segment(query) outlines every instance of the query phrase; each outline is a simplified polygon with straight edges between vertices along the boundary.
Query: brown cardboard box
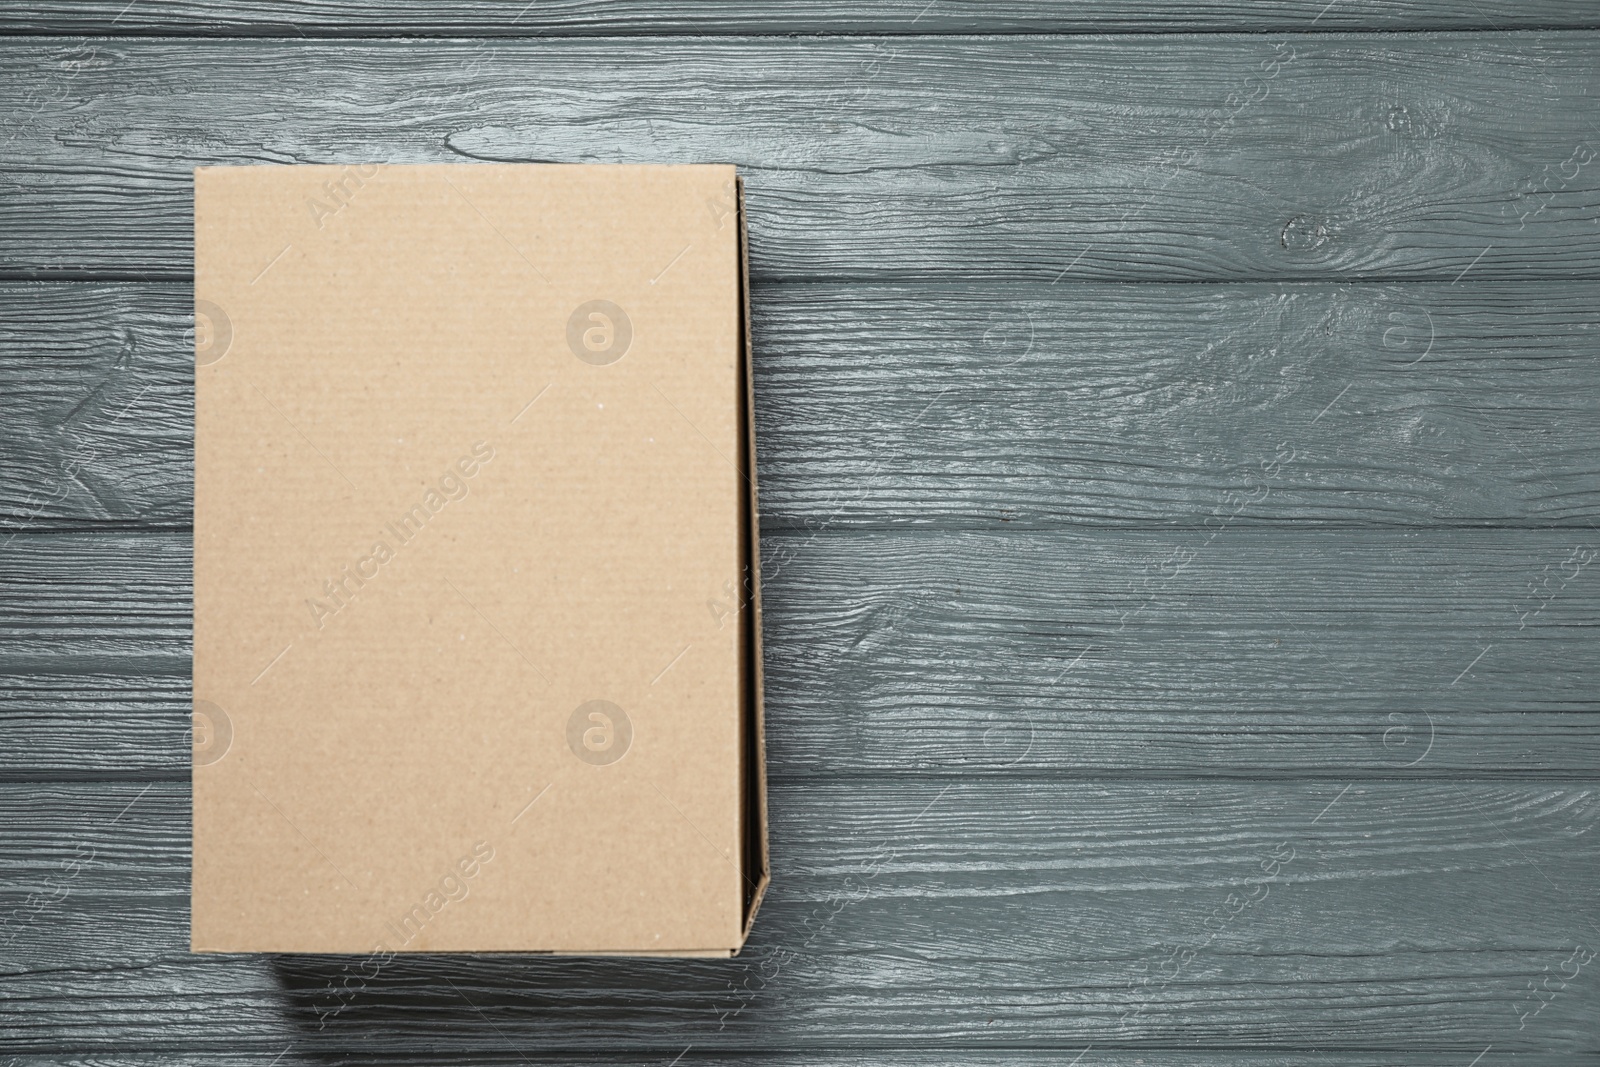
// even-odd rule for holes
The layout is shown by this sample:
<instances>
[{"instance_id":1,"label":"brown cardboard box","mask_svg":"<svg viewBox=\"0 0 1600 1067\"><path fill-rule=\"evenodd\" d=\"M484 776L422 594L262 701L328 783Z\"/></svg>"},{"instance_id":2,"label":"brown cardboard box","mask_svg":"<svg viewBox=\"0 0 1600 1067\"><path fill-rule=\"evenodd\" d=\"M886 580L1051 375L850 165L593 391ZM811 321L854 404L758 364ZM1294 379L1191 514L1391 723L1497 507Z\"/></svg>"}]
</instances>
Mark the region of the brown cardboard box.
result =
<instances>
[{"instance_id":1,"label":"brown cardboard box","mask_svg":"<svg viewBox=\"0 0 1600 1067\"><path fill-rule=\"evenodd\" d=\"M376 166L204 168L196 172L196 453L192 949L196 951L340 952L467 951L731 955L743 944L767 881L754 476L742 197L732 166Z\"/></svg>"}]
</instances>

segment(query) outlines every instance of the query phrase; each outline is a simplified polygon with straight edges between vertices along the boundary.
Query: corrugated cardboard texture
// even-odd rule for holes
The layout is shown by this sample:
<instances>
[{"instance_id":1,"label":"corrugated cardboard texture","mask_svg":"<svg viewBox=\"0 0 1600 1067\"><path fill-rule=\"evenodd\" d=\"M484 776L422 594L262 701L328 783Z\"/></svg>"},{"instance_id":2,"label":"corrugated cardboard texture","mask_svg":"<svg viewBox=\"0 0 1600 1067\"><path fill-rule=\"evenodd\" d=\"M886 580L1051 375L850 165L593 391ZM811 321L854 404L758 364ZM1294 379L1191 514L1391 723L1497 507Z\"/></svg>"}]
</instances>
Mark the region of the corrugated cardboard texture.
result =
<instances>
[{"instance_id":1,"label":"corrugated cardboard texture","mask_svg":"<svg viewBox=\"0 0 1600 1067\"><path fill-rule=\"evenodd\" d=\"M198 951L521 951L715 953L737 950L765 868L747 869L764 850L764 811L746 783L761 773L752 695L757 628L744 606L754 484L740 469L750 457L738 192L732 167L376 166L221 168L196 171L197 362L194 681L198 723L212 735L196 752L192 945Z\"/></svg>"}]
</instances>

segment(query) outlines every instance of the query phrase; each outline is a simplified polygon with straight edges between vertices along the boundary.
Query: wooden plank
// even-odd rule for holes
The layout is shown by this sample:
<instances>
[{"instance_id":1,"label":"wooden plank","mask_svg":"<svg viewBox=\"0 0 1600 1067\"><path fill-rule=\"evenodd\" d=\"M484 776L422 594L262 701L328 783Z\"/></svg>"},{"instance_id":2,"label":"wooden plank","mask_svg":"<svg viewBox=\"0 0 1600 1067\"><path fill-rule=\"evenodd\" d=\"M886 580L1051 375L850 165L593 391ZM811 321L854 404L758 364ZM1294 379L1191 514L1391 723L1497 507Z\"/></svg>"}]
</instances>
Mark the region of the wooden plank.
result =
<instances>
[{"instance_id":1,"label":"wooden plank","mask_svg":"<svg viewBox=\"0 0 1600 1067\"><path fill-rule=\"evenodd\" d=\"M1333 286L1325 284L1121 285L1116 284L768 285L755 290L758 424L763 517L768 528L906 525L950 527L1313 522L1386 525L1475 524L1573 526L1587 534L1600 519L1600 452L1585 445L1600 435L1600 334L1592 328L1600 286L1593 282ZM0 482L0 542L11 533L96 524L186 527L192 508L191 290L185 283L0 284L0 412L10 430Z\"/></svg>"},{"instance_id":2,"label":"wooden plank","mask_svg":"<svg viewBox=\"0 0 1600 1067\"><path fill-rule=\"evenodd\" d=\"M773 796L775 885L746 955L735 962L452 957L397 959L343 1000L330 992L359 964L350 958L193 957L186 952L188 789L181 784L0 788L0 864L10 873L5 899L14 918L0 990L29 1009L0 1017L0 1037L14 1053L127 1048L281 1051L287 1039L364 1052L536 1048L545 1055L571 1050L697 1047L703 1055L748 1048L1147 1047L1263 1050L1278 1044L1354 1050L1435 1049L1578 1052L1592 1048L1599 1023L1591 970L1597 938L1586 902L1600 856L1600 782L1547 785L1371 782L1343 790L1335 783L1002 783L955 779L779 785ZM1551 1001L1535 1016L1527 986L1549 975Z\"/></svg>"},{"instance_id":3,"label":"wooden plank","mask_svg":"<svg viewBox=\"0 0 1600 1067\"><path fill-rule=\"evenodd\" d=\"M1595 28L1594 14L1558 0L1339 0L1273 0L1267 3L1244 3L1239 0L1196 0L1190 3L1140 3L1135 0L1095 0L1057 9L1020 2L990 2L978 10L946 2L809 3L803 6L704 0L669 5L643 0L601 4L586 0L561 0L498 10L470 0L436 0L403 6L380 0L341 0L310 5L280 0L246 4L198 0L91 0L85 3L38 0L0 12L0 34L165 34L207 36L255 35L321 37L430 34L508 36L655 34L872 34L1292 31Z\"/></svg>"},{"instance_id":4,"label":"wooden plank","mask_svg":"<svg viewBox=\"0 0 1600 1067\"><path fill-rule=\"evenodd\" d=\"M757 1063L765 1067L1064 1067L1078 1049L979 1049L912 1051L879 1048L867 1050L826 1049L789 1053L762 1049L758 1052L700 1053L691 1048L680 1062L684 1067L732 1067ZM1464 1067L1460 1052L1293 1051L1120 1049L1096 1048L1080 1062L1085 1067L1392 1067ZM682 1049L661 1048L653 1062L649 1053L560 1052L546 1055L537 1046L458 1052L442 1041L438 1052L390 1051L383 1056L385 1067L511 1067L548 1062L599 1067L638 1067L642 1063L669 1064ZM151 1052L112 1050L14 1056L7 1060L9 1067L216 1067L216 1053L165 1049ZM228 1064L248 1067L370 1067L372 1060L358 1051L320 1046L313 1052L301 1046L298 1028L284 1027L285 1049L229 1049ZM1490 1050L1476 1067L1592 1067L1593 1057L1584 1053L1497 1052Z\"/></svg>"},{"instance_id":5,"label":"wooden plank","mask_svg":"<svg viewBox=\"0 0 1600 1067\"><path fill-rule=\"evenodd\" d=\"M1600 540L1547 530L1282 530L1236 528L1211 536L1202 531L1097 530L878 534L781 532L766 539L766 664L770 758L775 776L962 773L979 775L1430 776L1585 777L1600 757L1594 646L1600 611ZM0 557L0 776L184 776L191 568L186 534L19 536Z\"/></svg>"},{"instance_id":6,"label":"wooden plank","mask_svg":"<svg viewBox=\"0 0 1600 1067\"><path fill-rule=\"evenodd\" d=\"M0 408L7 434L0 455L0 505L8 519L0 547L17 531L79 526L87 523L187 526L192 514L193 389L192 286L12 286L0 288Z\"/></svg>"},{"instance_id":7,"label":"wooden plank","mask_svg":"<svg viewBox=\"0 0 1600 1067\"><path fill-rule=\"evenodd\" d=\"M1417 525L1479 522L1593 525L1600 453L1576 445L1600 432L1600 342L1592 331L1596 292L1586 283L1540 286L1537 300L1525 286L1145 286L785 287L760 303L758 390L764 508L778 523L905 522L944 524L1165 523L1312 521Z\"/></svg>"},{"instance_id":8,"label":"wooden plank","mask_svg":"<svg viewBox=\"0 0 1600 1067\"><path fill-rule=\"evenodd\" d=\"M8 140L7 196L0 204L0 272L8 276L187 275L191 261L191 168L202 164L310 161L729 161L747 168L754 271L759 279L1213 279L1597 277L1600 231L1589 223L1600 183L1595 33L1495 35L1118 38L989 37L636 40L623 49L601 40L311 42L307 40L7 39L0 48L0 112L15 116Z\"/></svg>"},{"instance_id":9,"label":"wooden plank","mask_svg":"<svg viewBox=\"0 0 1600 1067\"><path fill-rule=\"evenodd\" d=\"M1364 1053L1360 1051L1228 1051L1097 1048L1082 1061L1083 1067L1462 1067L1461 1053ZM895 1049L829 1049L786 1053L762 1049L762 1067L1063 1067L1079 1049L968 1049L907 1054ZM536 1046L526 1049L481 1049L459 1054L446 1040L435 1054L402 1049L383 1054L386 1067L511 1067L549 1061L592 1067L638 1067L649 1053L544 1053ZM14 1056L5 1062L12 1067L216 1067L216 1054L164 1049L158 1053L105 1051ZM239 1067L371 1067L371 1057L337 1048L302 1049L298 1030L285 1027L285 1049L229 1049L226 1061ZM1594 1067L1594 1058L1585 1053L1505 1053L1498 1057L1491 1050L1476 1067ZM696 1053L692 1047L682 1058L683 1067L748 1067L749 1053ZM658 1061L665 1065L684 1049L661 1048Z\"/></svg>"},{"instance_id":10,"label":"wooden plank","mask_svg":"<svg viewBox=\"0 0 1600 1067\"><path fill-rule=\"evenodd\" d=\"M868 668L854 662L821 674L816 690L802 688L792 667L770 685L769 765L773 778L827 778L843 774L889 775L957 770L970 775L1020 777L1043 770L1074 777L1373 777L1446 778L1461 774L1510 780L1586 778L1600 762L1600 722L1592 715L1559 711L1411 710L1406 693L1371 710L1344 707L1338 698L1283 697L1283 711L1196 712L1101 709L1051 688L1049 679L1007 677L981 647L953 643L943 662L976 661L971 678L955 685L945 678L920 680L902 661L891 668ZM83 671L15 670L0 682L0 780L179 779L188 777L191 694L187 659L169 656ZM1486 703L1467 691L1462 704Z\"/></svg>"}]
</instances>

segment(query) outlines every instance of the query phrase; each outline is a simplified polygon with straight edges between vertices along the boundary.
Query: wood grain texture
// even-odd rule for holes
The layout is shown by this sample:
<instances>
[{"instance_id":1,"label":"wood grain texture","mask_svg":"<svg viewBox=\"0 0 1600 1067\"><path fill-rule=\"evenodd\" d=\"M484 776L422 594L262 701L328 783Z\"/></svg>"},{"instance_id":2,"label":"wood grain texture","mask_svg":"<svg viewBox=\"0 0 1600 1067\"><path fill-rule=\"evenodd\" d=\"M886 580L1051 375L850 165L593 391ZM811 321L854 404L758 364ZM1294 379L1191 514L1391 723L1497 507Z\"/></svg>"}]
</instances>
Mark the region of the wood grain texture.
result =
<instances>
[{"instance_id":1,"label":"wood grain texture","mask_svg":"<svg viewBox=\"0 0 1600 1067\"><path fill-rule=\"evenodd\" d=\"M1600 336L1593 331L1596 291L1586 284L1487 285L1467 291L1455 286L987 285L959 287L783 287L758 302L758 397L764 507L776 523L1056 524L1316 521L1348 524L1593 525L1600 456L1580 443L1600 432Z\"/></svg>"},{"instance_id":2,"label":"wood grain texture","mask_svg":"<svg viewBox=\"0 0 1600 1067\"><path fill-rule=\"evenodd\" d=\"M40 0L0 10L0 319L0 1057L16 1067L611 1064L897 1067L1579 1067L1600 1050L1600 958L1569 970L1600 946L1592 889L1600 866L1600 686L1596 686L1600 254L1600 16L1551 0L1224 0L761 5L377 0ZM187 954L191 437L190 168L208 163L714 160L738 162L749 180L754 255L775 883L745 956L731 962L412 957L363 982L353 959Z\"/></svg>"},{"instance_id":3,"label":"wood grain texture","mask_svg":"<svg viewBox=\"0 0 1600 1067\"><path fill-rule=\"evenodd\" d=\"M33 0L0 12L0 34L164 34L217 36L250 35L272 36L471 35L510 36L648 34L876 34L1291 31L1594 28L1600 20L1582 6L1551 0L1339 0L1280 0L1254 4L1231 0L1143 3L1132 0L1101 0L1058 7L992 0L981 5L915 2L756 4L714 0L669 4L646 0L602 4L587 0L568 0L493 8L468 0L435 0L407 5L385 0L325 0L311 5L280 0L250 4L211 0L91 0L85 3Z\"/></svg>"},{"instance_id":4,"label":"wood grain texture","mask_svg":"<svg viewBox=\"0 0 1600 1067\"><path fill-rule=\"evenodd\" d=\"M642 1063L667 1064L683 1052L682 1067L728 1067L757 1061L767 1067L1063 1067L1073 1056L1054 1050L1031 1049L935 1051L816 1049L790 1053L764 1051L758 1055L665 1048L658 1052L541 1052L538 1046L457 1052L441 1040L437 1052L394 1051L385 1053L381 1061L390 1067L505 1067L550 1062L598 1067L638 1067ZM1098 1047L1087 1052L1082 1067L1395 1067L1462 1067L1460 1052L1380 1052L1333 1050L1296 1051L1121 1049ZM152 1052L107 1050L8 1057L8 1067L216 1067L216 1053L166 1049ZM303 1048L293 1041L281 1049L228 1049L227 1063L243 1067L371 1067L372 1057L334 1047ZM1537 1053L1489 1050L1476 1067L1592 1067L1594 1056L1584 1053Z\"/></svg>"},{"instance_id":5,"label":"wood grain texture","mask_svg":"<svg viewBox=\"0 0 1600 1067\"><path fill-rule=\"evenodd\" d=\"M1568 712L1412 709L1404 693L1372 710L1346 707L1337 697L1318 700L1285 696L1282 709L1209 712L1104 710L1073 700L1049 679L1005 677L982 648L953 650L942 658L948 672L964 654L975 661L972 680L960 685L922 680L904 668L869 671L849 662L836 671L789 669L783 688L770 687L769 772L775 780L942 773L1011 778L1047 772L1060 778L1145 779L1165 776L1270 779L1450 778L1464 773L1487 779L1556 781L1588 778L1600 762L1600 723L1594 715ZM0 683L0 781L38 781L183 779L189 770L191 692L187 660L171 657L105 663L101 667L13 668ZM794 688L801 674L822 676L815 692ZM1463 704L1489 703L1468 689L1459 697Z\"/></svg>"},{"instance_id":6,"label":"wood grain texture","mask_svg":"<svg viewBox=\"0 0 1600 1067\"><path fill-rule=\"evenodd\" d=\"M385 1053L381 1061L390 1067L509 1067L546 1062L603 1067L638 1067L642 1063L667 1064L683 1052L682 1067L731 1067L756 1060L767 1067L1061 1067L1073 1058L1058 1051L1040 1049L929 1051L823 1049L753 1055L664 1048L657 1053L541 1052L537 1046L456 1052L447 1041L437 1043L441 1051L426 1053L401 1050ZM1292 1051L1121 1049L1098 1047L1087 1052L1083 1067L1395 1067L1462 1067L1460 1052L1373 1052L1336 1050ZM166 1049L156 1052L109 1050L9 1057L8 1067L216 1067L216 1053ZM359 1052L325 1047L310 1050L291 1043L283 1049L229 1049L227 1063L247 1067L370 1067L373 1061ZM1593 1057L1585 1053L1537 1053L1490 1050L1476 1067L1592 1067Z\"/></svg>"},{"instance_id":7,"label":"wood grain texture","mask_svg":"<svg viewBox=\"0 0 1600 1067\"><path fill-rule=\"evenodd\" d=\"M311 42L297 40L9 39L0 44L0 113L13 115L0 211L0 272L10 276L189 273L191 171L196 165L317 161L730 161L747 169L753 269L758 279L1261 279L1590 277L1600 272L1596 36L1589 32L1494 35L1100 38L728 39L614 44L591 40Z\"/></svg>"},{"instance_id":8,"label":"wood grain texture","mask_svg":"<svg viewBox=\"0 0 1600 1067\"><path fill-rule=\"evenodd\" d=\"M1343 792L1335 783L994 783L960 780L782 786L773 794L775 883L755 940L740 960L675 962L443 956L397 960L343 1001L329 992L353 961L310 957L194 957L185 952L189 790L180 784L0 788L6 828L0 860L13 875L12 915L28 889L55 901L12 934L0 989L29 1010L0 1017L0 1038L15 1052L165 1047L280 1051L291 1036L303 1049L358 1047L367 1054L533 1046L543 1053L696 1045L703 1054L742 1048L1086 1046L1248 1049L1304 1042L1348 1051L1421 1048L1586 1051L1596 1040L1593 981L1584 969L1519 1030L1528 985L1597 940L1585 902L1600 858L1597 784L1365 783Z\"/></svg>"},{"instance_id":9,"label":"wood grain texture","mask_svg":"<svg viewBox=\"0 0 1600 1067\"><path fill-rule=\"evenodd\" d=\"M1593 328L1600 283L1336 284L1120 285L765 285L754 292L760 478L766 527L841 528L892 525L987 529L1091 524L1240 525L1305 521L1343 525L1570 525L1587 537L1600 517L1600 453L1587 445L1600 434L1600 333ZM0 534L103 525L187 527L192 507L191 290L183 283L0 284L0 416L11 430L0 460Z\"/></svg>"},{"instance_id":10,"label":"wood grain texture","mask_svg":"<svg viewBox=\"0 0 1600 1067\"><path fill-rule=\"evenodd\" d=\"M1600 539L1576 542L1566 531L1291 531L1239 528L1218 533L1103 530L879 534L783 532L767 537L764 592L769 758L775 776L943 774L1162 776L1588 776L1600 755L1595 646L1600 617ZM0 555L0 777L186 775L190 620L190 541L184 534L20 535Z\"/></svg>"}]
</instances>

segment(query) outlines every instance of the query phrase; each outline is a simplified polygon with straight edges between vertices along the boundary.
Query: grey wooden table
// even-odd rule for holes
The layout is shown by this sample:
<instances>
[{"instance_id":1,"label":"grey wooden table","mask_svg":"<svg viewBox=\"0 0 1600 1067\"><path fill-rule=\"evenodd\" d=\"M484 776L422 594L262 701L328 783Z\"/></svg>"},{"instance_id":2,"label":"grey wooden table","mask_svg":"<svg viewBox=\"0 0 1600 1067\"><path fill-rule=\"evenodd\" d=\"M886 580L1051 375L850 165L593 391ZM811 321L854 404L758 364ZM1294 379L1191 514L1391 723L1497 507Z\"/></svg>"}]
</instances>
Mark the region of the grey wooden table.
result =
<instances>
[{"instance_id":1,"label":"grey wooden table","mask_svg":"<svg viewBox=\"0 0 1600 1067\"><path fill-rule=\"evenodd\" d=\"M1600 687L1600 9L1545 0L1089 0L1064 6L914 0L522 2L330 0L38 0L0 9L0 1047L16 1064L816 1064L1555 1065L1600 1059ZM346 984L348 960L186 955L191 484L190 169L198 163L500 161L732 161L746 168L752 227L775 883L747 953L735 961L651 962L449 957L398 962L373 982Z\"/></svg>"}]
</instances>

